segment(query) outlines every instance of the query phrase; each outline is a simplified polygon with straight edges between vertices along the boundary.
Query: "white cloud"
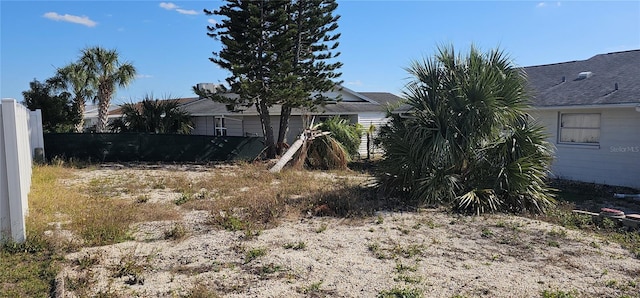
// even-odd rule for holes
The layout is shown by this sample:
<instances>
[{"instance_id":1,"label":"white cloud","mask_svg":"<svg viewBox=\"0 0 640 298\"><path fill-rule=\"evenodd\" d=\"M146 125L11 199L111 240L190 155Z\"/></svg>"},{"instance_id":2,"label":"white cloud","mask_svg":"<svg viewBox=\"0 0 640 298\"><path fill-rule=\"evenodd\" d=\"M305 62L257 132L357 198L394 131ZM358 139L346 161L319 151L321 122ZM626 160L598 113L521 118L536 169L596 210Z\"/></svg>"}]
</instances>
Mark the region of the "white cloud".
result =
<instances>
[{"instance_id":1,"label":"white cloud","mask_svg":"<svg viewBox=\"0 0 640 298\"><path fill-rule=\"evenodd\" d=\"M541 2L537 4L536 7L540 8L545 7L546 7L547 4L545 2Z\"/></svg>"},{"instance_id":2,"label":"white cloud","mask_svg":"<svg viewBox=\"0 0 640 298\"><path fill-rule=\"evenodd\" d=\"M173 10L178 8L178 6L173 3L169 2L161 2L159 5L160 7L165 9L168 10Z\"/></svg>"},{"instance_id":3,"label":"white cloud","mask_svg":"<svg viewBox=\"0 0 640 298\"><path fill-rule=\"evenodd\" d=\"M189 10L180 8L180 6L170 2L161 2L159 5L160 7L165 9L168 10L174 10L179 13L181 14L190 15L195 15L200 14L195 10Z\"/></svg>"},{"instance_id":4,"label":"white cloud","mask_svg":"<svg viewBox=\"0 0 640 298\"><path fill-rule=\"evenodd\" d=\"M136 75L136 78L140 79L143 78L153 78L153 76L152 75L144 74L138 74L140 75Z\"/></svg>"},{"instance_id":5,"label":"white cloud","mask_svg":"<svg viewBox=\"0 0 640 298\"><path fill-rule=\"evenodd\" d=\"M197 15L198 13L197 11L193 10L188 10L177 8L179 9L176 9L177 12L182 14L191 15Z\"/></svg>"},{"instance_id":6,"label":"white cloud","mask_svg":"<svg viewBox=\"0 0 640 298\"><path fill-rule=\"evenodd\" d=\"M561 2L557 2L556 4L559 8L561 6Z\"/></svg>"},{"instance_id":7,"label":"white cloud","mask_svg":"<svg viewBox=\"0 0 640 298\"><path fill-rule=\"evenodd\" d=\"M355 80L357 81L351 81L346 83L347 85L356 86L361 86L364 84L359 80Z\"/></svg>"},{"instance_id":8,"label":"white cloud","mask_svg":"<svg viewBox=\"0 0 640 298\"><path fill-rule=\"evenodd\" d=\"M207 22L211 24L215 24L218 22L214 19L208 19Z\"/></svg>"},{"instance_id":9,"label":"white cloud","mask_svg":"<svg viewBox=\"0 0 640 298\"><path fill-rule=\"evenodd\" d=\"M98 23L90 19L89 17L85 16L79 16L71 15L67 14L61 15L55 12L48 12L43 15L43 17L44 17L51 20L57 21L61 21L79 24L90 27L95 27Z\"/></svg>"}]
</instances>

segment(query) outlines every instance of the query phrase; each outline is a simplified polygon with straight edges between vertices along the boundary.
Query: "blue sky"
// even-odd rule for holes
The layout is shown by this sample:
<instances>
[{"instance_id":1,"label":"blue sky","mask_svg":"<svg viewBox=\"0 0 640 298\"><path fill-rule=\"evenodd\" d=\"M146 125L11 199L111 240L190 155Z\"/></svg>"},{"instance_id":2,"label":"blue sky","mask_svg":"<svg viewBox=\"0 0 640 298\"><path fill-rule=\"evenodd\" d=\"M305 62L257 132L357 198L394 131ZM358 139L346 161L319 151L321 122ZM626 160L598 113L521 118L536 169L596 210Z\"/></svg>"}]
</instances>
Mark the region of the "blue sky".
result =
<instances>
[{"instance_id":1,"label":"blue sky","mask_svg":"<svg viewBox=\"0 0 640 298\"><path fill-rule=\"evenodd\" d=\"M597 54L640 48L640 1L561 1L445 1L339 1L340 60L344 63L342 79L345 86L356 91L385 91L400 95L408 77L405 69L412 61L431 56L439 45L452 44L459 50L467 50L472 43L484 50L499 47L508 52L518 66L528 66L586 59ZM155 97L192 97L191 86L206 82L223 82L228 73L208 60L212 52L220 49L219 42L206 36L206 25L220 19L202 14L202 8L217 9L222 1L4 1L0 2L1 22L0 67L1 74L0 96L23 100L21 92L29 89L29 82L35 78L43 81L55 74L55 69L74 61L82 48L96 45L117 49L122 59L134 63L140 76L127 88L119 90L113 100L116 104L140 100L146 94L153 93Z\"/></svg>"}]
</instances>

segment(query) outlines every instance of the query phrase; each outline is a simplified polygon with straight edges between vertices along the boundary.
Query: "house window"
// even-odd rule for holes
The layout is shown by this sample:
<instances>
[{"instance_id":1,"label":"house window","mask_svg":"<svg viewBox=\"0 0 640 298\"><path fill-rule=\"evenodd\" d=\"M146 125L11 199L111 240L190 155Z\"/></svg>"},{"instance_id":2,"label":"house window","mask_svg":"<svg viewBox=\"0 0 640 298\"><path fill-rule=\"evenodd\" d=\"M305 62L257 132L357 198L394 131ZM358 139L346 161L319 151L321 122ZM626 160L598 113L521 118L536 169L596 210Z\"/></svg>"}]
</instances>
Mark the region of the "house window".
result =
<instances>
[{"instance_id":1,"label":"house window","mask_svg":"<svg viewBox=\"0 0 640 298\"><path fill-rule=\"evenodd\" d=\"M594 145L599 144L600 130L601 122L600 124L601 115L597 113L562 113L560 116L560 122L559 143L578 144L592 144Z\"/></svg>"},{"instance_id":2,"label":"house window","mask_svg":"<svg viewBox=\"0 0 640 298\"><path fill-rule=\"evenodd\" d=\"M225 126L225 118L223 117L214 117L214 127L215 135L218 136L227 136L227 130Z\"/></svg>"}]
</instances>

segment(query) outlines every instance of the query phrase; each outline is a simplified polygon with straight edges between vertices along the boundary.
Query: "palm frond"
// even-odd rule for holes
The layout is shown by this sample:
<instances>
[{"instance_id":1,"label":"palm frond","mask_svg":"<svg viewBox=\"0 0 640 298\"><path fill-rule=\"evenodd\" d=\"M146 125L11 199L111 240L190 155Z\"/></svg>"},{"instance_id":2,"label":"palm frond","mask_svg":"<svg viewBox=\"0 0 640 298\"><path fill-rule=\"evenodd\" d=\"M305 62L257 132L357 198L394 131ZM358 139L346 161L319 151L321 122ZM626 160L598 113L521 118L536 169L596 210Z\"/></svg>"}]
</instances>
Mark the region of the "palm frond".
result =
<instances>
[{"instance_id":1,"label":"palm frond","mask_svg":"<svg viewBox=\"0 0 640 298\"><path fill-rule=\"evenodd\" d=\"M325 170L338 169L344 170L347 169L349 158L348 152L341 143L329 135L322 135L311 140L306 149L306 164L312 168Z\"/></svg>"}]
</instances>

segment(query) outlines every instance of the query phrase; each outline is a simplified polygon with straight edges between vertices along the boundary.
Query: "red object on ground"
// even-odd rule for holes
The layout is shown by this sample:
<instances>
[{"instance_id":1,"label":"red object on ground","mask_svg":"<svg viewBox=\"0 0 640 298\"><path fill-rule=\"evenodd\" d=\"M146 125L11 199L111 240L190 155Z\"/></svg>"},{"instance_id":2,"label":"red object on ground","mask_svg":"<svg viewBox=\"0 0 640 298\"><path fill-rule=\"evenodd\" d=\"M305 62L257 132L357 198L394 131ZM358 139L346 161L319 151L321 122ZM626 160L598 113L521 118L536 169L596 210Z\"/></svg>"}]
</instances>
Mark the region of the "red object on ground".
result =
<instances>
[{"instance_id":1,"label":"red object on ground","mask_svg":"<svg viewBox=\"0 0 640 298\"><path fill-rule=\"evenodd\" d=\"M601 214L619 215L624 215L624 212L620 210L609 208L601 208Z\"/></svg>"}]
</instances>

